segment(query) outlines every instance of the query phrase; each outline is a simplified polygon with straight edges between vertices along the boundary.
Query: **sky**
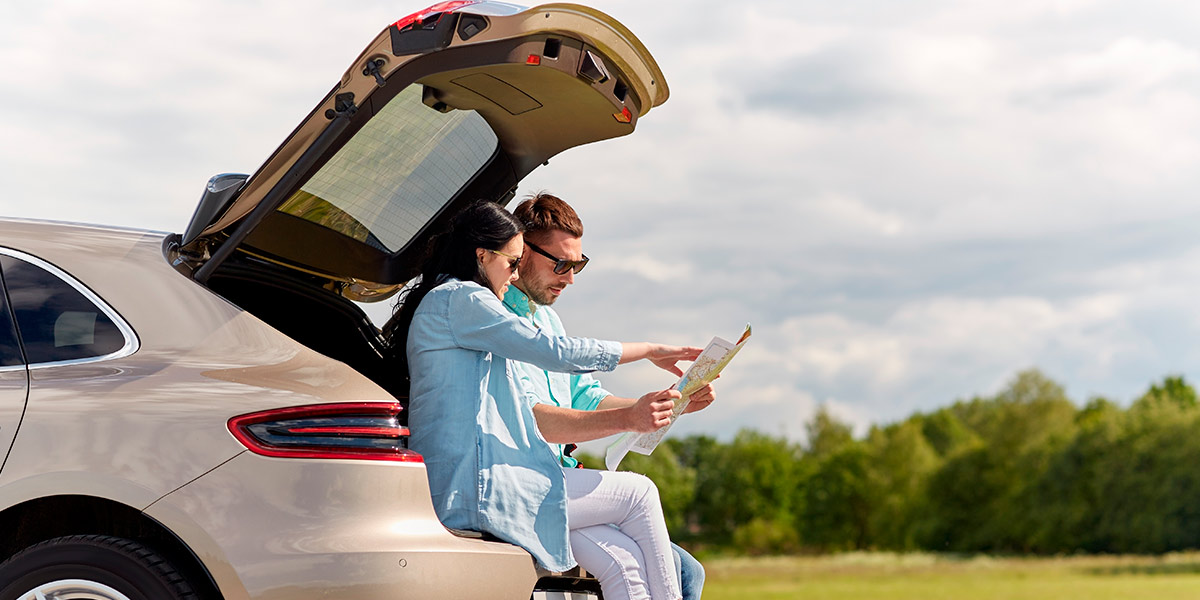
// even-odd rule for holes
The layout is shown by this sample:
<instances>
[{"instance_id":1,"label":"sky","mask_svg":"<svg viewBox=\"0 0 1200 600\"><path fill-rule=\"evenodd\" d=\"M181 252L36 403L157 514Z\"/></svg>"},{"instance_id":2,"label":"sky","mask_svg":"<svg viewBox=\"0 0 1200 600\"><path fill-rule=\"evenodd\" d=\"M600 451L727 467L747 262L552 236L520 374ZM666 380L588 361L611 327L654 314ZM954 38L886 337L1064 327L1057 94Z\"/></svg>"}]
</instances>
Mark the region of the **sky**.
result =
<instances>
[{"instance_id":1,"label":"sky","mask_svg":"<svg viewBox=\"0 0 1200 600\"><path fill-rule=\"evenodd\" d=\"M1200 4L1159 0L660 1L596 0L590 4L626 24L654 54L668 81L672 97L642 119L633 135L569 150L525 178L518 195L546 189L573 203L585 222L584 250L593 260L555 306L573 335L703 346L715 335L734 340L748 322L755 335L718 383L716 404L680 420L671 435L705 434L727 439L744 427L802 442L805 423L821 405L862 431L966 398L997 393L1018 371L1038 367L1080 404L1098 395L1126 404L1168 374L1199 382L1200 210L1200 39L1195 34ZM182 231L209 176L223 172L253 172L333 85L381 28L426 4L306 0L48 1L0 4L0 214ZM600 378L613 394L635 396L671 385L675 378L648 365L628 365Z\"/></svg>"}]
</instances>

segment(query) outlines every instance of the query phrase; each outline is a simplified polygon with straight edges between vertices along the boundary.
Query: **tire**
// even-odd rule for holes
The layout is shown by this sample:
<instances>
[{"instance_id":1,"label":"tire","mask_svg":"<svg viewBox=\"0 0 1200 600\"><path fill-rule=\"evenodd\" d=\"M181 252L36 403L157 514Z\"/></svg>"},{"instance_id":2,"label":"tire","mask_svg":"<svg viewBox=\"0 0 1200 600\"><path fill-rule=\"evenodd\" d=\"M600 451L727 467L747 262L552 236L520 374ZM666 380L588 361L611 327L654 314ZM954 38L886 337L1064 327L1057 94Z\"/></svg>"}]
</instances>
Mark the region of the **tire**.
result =
<instances>
[{"instance_id":1,"label":"tire","mask_svg":"<svg viewBox=\"0 0 1200 600\"><path fill-rule=\"evenodd\" d=\"M588 575L578 576L562 574L541 577L535 584L530 600L604 600L598 580ZM577 569L582 572L581 568Z\"/></svg>"},{"instance_id":2,"label":"tire","mask_svg":"<svg viewBox=\"0 0 1200 600\"><path fill-rule=\"evenodd\" d=\"M95 535L80 535L56 538L25 548L0 565L0 600L68 599L77 600L197 600L197 595L179 572L159 555L140 543L116 537Z\"/></svg>"}]
</instances>

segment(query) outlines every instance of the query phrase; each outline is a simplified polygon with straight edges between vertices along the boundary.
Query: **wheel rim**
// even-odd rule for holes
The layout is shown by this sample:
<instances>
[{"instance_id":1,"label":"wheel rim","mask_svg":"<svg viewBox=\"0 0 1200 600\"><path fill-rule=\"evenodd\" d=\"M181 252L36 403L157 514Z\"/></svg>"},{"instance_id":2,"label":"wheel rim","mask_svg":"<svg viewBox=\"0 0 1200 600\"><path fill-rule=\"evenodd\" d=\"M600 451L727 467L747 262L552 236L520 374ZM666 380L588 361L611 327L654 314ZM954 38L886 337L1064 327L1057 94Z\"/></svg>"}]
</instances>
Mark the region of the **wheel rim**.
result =
<instances>
[{"instance_id":1,"label":"wheel rim","mask_svg":"<svg viewBox=\"0 0 1200 600\"><path fill-rule=\"evenodd\" d=\"M66 579L46 583L38 586L19 596L17 600L131 600L128 596L113 588L95 581L79 579Z\"/></svg>"}]
</instances>

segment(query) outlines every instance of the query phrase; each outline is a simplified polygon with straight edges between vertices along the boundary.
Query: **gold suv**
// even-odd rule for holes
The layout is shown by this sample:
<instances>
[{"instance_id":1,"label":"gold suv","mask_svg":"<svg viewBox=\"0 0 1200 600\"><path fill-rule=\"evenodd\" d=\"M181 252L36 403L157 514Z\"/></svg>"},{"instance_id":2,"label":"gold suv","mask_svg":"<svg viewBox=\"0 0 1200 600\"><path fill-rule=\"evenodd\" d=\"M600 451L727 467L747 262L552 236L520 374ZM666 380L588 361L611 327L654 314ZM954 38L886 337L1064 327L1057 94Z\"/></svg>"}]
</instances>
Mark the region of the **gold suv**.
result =
<instances>
[{"instance_id":1,"label":"gold suv","mask_svg":"<svg viewBox=\"0 0 1200 600\"><path fill-rule=\"evenodd\" d=\"M638 119L668 98L667 86L653 58L628 30L598 10L558 3L529 9L503 3L461 1L438 4L390 25L374 39L308 116L253 175L222 174L212 179L183 234L16 220L0 222L0 600L65 599L266 599L531 598L575 595L582 582L538 572L529 554L514 546L441 526L433 510L422 457L408 449L403 399L392 394L391 365L377 331L356 303L385 300L417 272L416 255L457 209L478 198L507 203L521 178L564 149L633 132Z\"/></svg>"}]
</instances>

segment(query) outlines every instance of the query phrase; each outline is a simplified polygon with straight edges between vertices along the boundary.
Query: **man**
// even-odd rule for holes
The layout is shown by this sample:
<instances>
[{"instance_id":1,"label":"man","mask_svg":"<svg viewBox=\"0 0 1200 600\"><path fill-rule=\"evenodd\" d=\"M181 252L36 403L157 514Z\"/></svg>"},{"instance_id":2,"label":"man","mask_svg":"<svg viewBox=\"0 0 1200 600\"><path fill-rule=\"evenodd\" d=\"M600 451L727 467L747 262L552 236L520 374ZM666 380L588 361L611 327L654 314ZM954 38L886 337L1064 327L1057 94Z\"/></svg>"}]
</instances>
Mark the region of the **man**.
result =
<instances>
[{"instance_id":1,"label":"man","mask_svg":"<svg viewBox=\"0 0 1200 600\"><path fill-rule=\"evenodd\" d=\"M617 433L655 431L669 423L674 402L654 393L635 399L617 397L604 390L590 375L574 375L544 371L526 363L515 363L539 402L532 408L539 429L545 439L557 448L560 459L565 467L575 467L579 463L564 451L566 445L603 438ZM560 198L541 192L516 206L514 214L525 226L525 249L518 267L518 276L505 294L504 303L513 313L531 320L534 325L555 335L566 335L557 314L550 308L588 261L582 250L583 226L574 210ZM683 549L673 544L684 600L699 600L704 578L702 565ZM713 389L709 386L693 394L686 412L693 412L709 405L714 399Z\"/></svg>"}]
</instances>

